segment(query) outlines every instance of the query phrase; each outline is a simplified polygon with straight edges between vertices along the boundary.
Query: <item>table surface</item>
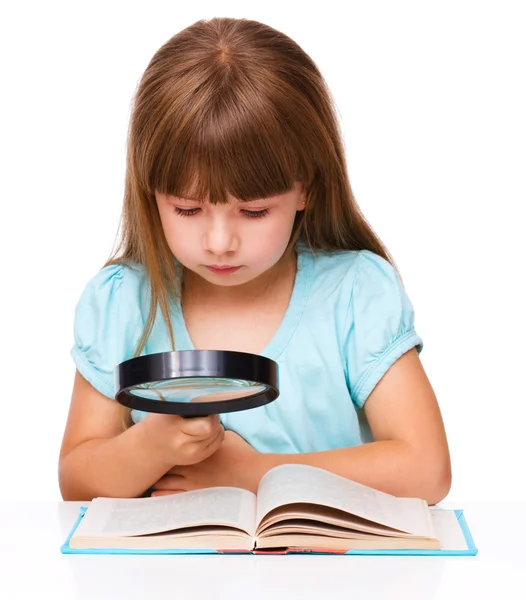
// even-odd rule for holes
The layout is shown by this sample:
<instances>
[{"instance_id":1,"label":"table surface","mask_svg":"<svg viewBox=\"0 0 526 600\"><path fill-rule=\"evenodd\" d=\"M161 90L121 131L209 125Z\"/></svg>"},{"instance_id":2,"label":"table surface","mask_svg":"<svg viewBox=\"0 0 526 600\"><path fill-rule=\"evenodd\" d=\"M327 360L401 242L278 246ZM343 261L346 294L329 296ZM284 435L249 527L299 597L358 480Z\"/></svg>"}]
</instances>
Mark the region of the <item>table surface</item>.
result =
<instances>
[{"instance_id":1,"label":"table surface","mask_svg":"<svg viewBox=\"0 0 526 600\"><path fill-rule=\"evenodd\" d=\"M76 520L83 502L5 502L0 502L0 522L2 542L0 546L0 598L68 598L125 599L166 597L167 593L176 598L241 598L273 600L318 599L326 597L358 598L423 600L489 597L526 599L524 576L526 568L526 503L442 503L440 507L464 509L465 517L479 551L477 556L440 557L418 556L339 556L287 555L283 556L199 555L62 555L60 548Z\"/></svg>"}]
</instances>

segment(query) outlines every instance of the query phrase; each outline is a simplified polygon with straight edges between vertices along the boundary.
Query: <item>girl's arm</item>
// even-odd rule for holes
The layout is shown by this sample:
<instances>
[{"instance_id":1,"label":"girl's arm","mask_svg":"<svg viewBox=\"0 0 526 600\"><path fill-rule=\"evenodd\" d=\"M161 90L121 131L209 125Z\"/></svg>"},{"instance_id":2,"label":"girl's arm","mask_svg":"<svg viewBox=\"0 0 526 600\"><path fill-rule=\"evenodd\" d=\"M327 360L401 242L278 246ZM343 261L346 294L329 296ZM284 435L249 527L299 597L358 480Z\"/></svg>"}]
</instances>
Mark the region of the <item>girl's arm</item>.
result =
<instances>
[{"instance_id":1,"label":"girl's arm","mask_svg":"<svg viewBox=\"0 0 526 600\"><path fill-rule=\"evenodd\" d=\"M185 490L222 485L232 485L256 491L262 476L270 469L281 464L298 463L319 467L353 480L399 497L418 497L424 499L431 505L441 501L448 493L451 483L451 466L445 431L436 398L415 349L407 352L392 365L370 394L364 406L367 418L375 441L358 446L303 454L285 454L259 453L242 438L233 432L227 432L225 441L216 453L202 463L172 468L154 487L164 494L176 490Z\"/></svg>"},{"instance_id":2,"label":"girl's arm","mask_svg":"<svg viewBox=\"0 0 526 600\"><path fill-rule=\"evenodd\" d=\"M224 430L217 417L186 419L172 415L149 414L144 420L123 432L122 424L126 409L115 401L101 394L76 371L70 408L59 457L59 484L63 500L90 500L97 496L116 497L138 497L175 464L186 465L204 460L216 451L224 437Z\"/></svg>"},{"instance_id":3,"label":"girl's arm","mask_svg":"<svg viewBox=\"0 0 526 600\"><path fill-rule=\"evenodd\" d=\"M425 499L430 504L435 504L445 498L451 487L451 463L446 435L439 407L435 395L415 349L412 349L397 360L378 383L365 402L364 409L375 441L360 446L303 454L259 454L261 476L272 467L286 463L299 463L320 467L363 484L400 497L417 497Z\"/></svg>"}]
</instances>

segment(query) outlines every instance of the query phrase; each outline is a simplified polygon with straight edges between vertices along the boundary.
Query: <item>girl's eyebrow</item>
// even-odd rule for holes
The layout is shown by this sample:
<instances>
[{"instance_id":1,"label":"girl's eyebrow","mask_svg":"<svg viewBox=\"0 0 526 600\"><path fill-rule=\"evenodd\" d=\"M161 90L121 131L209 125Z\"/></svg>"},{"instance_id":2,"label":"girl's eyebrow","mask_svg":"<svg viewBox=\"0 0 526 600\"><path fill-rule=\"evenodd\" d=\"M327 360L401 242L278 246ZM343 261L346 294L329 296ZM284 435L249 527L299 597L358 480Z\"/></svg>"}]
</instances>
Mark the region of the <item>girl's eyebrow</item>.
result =
<instances>
[{"instance_id":1,"label":"girl's eyebrow","mask_svg":"<svg viewBox=\"0 0 526 600\"><path fill-rule=\"evenodd\" d=\"M172 195L168 195L168 199L174 201L179 201L193 203L197 203L201 204L205 203L205 200L201 200ZM246 200L236 201L240 204L249 204L266 203L272 200L274 198L270 197L267 198L257 198Z\"/></svg>"},{"instance_id":2,"label":"girl's eyebrow","mask_svg":"<svg viewBox=\"0 0 526 600\"><path fill-rule=\"evenodd\" d=\"M270 197L266 198L258 198L242 201L241 201L238 203L245 204L264 203L271 201L273 199Z\"/></svg>"},{"instance_id":3,"label":"girl's eyebrow","mask_svg":"<svg viewBox=\"0 0 526 600\"><path fill-rule=\"evenodd\" d=\"M203 200L199 200L176 195L177 194L166 194L166 199L169 201L173 201L192 202L203 203L204 201Z\"/></svg>"}]
</instances>

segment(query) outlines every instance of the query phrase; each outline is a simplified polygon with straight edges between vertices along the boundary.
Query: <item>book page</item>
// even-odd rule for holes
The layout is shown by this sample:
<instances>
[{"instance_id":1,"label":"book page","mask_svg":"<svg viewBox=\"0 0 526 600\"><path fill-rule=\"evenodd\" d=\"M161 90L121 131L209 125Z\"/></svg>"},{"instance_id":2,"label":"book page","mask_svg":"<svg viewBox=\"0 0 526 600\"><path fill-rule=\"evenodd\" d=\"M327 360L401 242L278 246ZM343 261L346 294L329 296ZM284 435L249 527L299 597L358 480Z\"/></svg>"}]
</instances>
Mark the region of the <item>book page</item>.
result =
<instances>
[{"instance_id":1,"label":"book page","mask_svg":"<svg viewBox=\"0 0 526 600\"><path fill-rule=\"evenodd\" d=\"M415 498L398 498L339 476L325 470L305 465L288 464L276 467L265 474L258 489L257 523L259 524L266 514L282 505L300 503L313 503L338 509L385 526L415 535L434 537L434 532L427 505L423 500Z\"/></svg>"},{"instance_id":2,"label":"book page","mask_svg":"<svg viewBox=\"0 0 526 600\"><path fill-rule=\"evenodd\" d=\"M454 511L455 510L432 508L430 510L437 535L442 550L455 550L462 551L468 549L468 545Z\"/></svg>"},{"instance_id":3,"label":"book page","mask_svg":"<svg viewBox=\"0 0 526 600\"><path fill-rule=\"evenodd\" d=\"M75 536L96 536L101 537L124 536L133 536L158 533L184 527L207 525L223 525L237 527L253 536L255 531L256 497L251 491L228 487L216 487L156 497L124 499L112 498L94 498L75 532Z\"/></svg>"},{"instance_id":4,"label":"book page","mask_svg":"<svg viewBox=\"0 0 526 600\"><path fill-rule=\"evenodd\" d=\"M278 508L267 515L260 524L257 530L258 537L270 531L271 533L276 530L278 526L282 526L296 519L305 520L318 530L321 535L325 535L328 526L336 526L350 531L354 530L363 533L395 537L415 537L411 534L406 533L371 522L355 515L351 515L329 507L309 504L294 504Z\"/></svg>"}]
</instances>

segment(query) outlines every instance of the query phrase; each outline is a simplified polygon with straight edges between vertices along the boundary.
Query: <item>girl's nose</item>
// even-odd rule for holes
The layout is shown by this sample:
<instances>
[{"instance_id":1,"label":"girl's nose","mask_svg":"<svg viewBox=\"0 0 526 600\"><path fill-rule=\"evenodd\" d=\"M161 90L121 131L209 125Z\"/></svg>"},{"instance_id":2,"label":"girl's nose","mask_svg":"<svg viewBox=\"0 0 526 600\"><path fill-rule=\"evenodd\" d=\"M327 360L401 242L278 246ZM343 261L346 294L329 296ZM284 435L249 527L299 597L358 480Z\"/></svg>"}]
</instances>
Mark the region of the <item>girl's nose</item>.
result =
<instances>
[{"instance_id":1,"label":"girl's nose","mask_svg":"<svg viewBox=\"0 0 526 600\"><path fill-rule=\"evenodd\" d=\"M217 255L221 255L238 249L239 241L237 234L226 215L216 215L211 218L204 236L204 248L209 251Z\"/></svg>"}]
</instances>

